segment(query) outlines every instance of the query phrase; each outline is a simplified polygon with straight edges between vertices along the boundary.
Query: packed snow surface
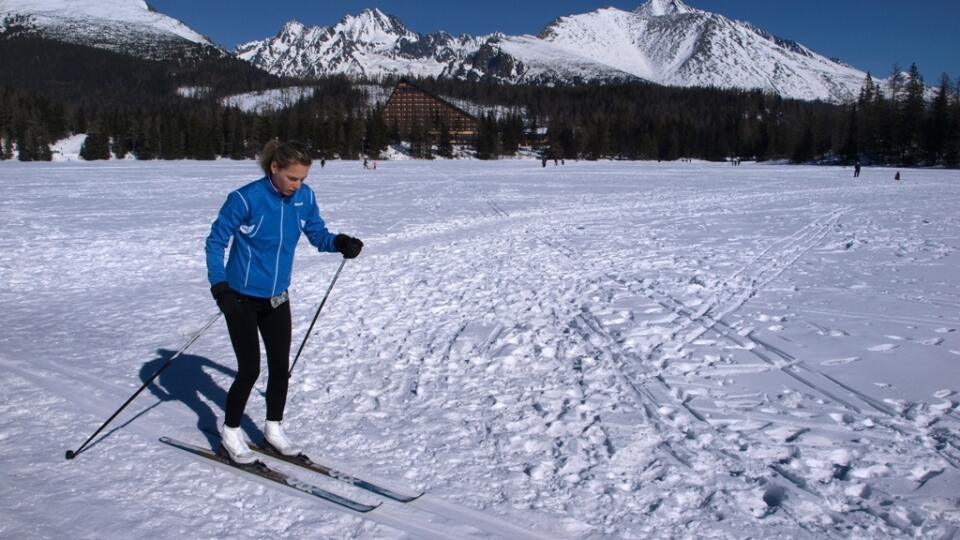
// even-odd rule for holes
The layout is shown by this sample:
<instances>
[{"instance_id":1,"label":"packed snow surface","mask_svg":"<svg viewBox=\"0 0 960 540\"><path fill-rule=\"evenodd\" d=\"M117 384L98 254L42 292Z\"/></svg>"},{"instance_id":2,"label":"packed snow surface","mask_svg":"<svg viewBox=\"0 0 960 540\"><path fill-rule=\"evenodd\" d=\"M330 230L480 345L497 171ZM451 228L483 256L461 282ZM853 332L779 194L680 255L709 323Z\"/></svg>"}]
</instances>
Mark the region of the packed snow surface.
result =
<instances>
[{"instance_id":1,"label":"packed snow surface","mask_svg":"<svg viewBox=\"0 0 960 540\"><path fill-rule=\"evenodd\" d=\"M960 527L958 410L960 383L960 178L956 171L906 170L898 183L893 170L866 168L856 181L850 169L749 164L572 162L557 166L513 159L501 162L383 162L372 172L351 161L314 166L310 179L330 228L363 238L364 254L347 262L293 375L284 425L318 459L403 491L427 490L425 498L406 506L388 503L363 517L250 480L157 442L161 434L209 446L236 365L225 327L220 319L73 462L63 459L217 312L206 283L203 244L211 222L228 192L260 176L253 162L0 163L0 328L0 471L0 538L488 538L687 538L949 537ZM340 261L339 255L317 253L303 241L291 291L296 349ZM341 482L277 466L325 488L368 503L378 498ZM245 431L259 441L266 368L248 404Z\"/></svg>"}]
</instances>

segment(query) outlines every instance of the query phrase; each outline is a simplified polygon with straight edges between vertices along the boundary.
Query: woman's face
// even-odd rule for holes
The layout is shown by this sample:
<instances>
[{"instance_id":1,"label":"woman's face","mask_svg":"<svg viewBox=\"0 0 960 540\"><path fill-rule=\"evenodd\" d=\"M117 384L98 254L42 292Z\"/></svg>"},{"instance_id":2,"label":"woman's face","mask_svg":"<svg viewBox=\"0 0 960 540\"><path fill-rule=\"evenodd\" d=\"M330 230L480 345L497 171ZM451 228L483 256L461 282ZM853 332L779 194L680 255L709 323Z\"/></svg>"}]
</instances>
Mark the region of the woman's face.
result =
<instances>
[{"instance_id":1,"label":"woman's face","mask_svg":"<svg viewBox=\"0 0 960 540\"><path fill-rule=\"evenodd\" d=\"M271 163L271 179L274 186L284 197L288 197L295 193L302 185L309 173L309 166L298 163L294 163L284 168L280 168L276 162Z\"/></svg>"}]
</instances>

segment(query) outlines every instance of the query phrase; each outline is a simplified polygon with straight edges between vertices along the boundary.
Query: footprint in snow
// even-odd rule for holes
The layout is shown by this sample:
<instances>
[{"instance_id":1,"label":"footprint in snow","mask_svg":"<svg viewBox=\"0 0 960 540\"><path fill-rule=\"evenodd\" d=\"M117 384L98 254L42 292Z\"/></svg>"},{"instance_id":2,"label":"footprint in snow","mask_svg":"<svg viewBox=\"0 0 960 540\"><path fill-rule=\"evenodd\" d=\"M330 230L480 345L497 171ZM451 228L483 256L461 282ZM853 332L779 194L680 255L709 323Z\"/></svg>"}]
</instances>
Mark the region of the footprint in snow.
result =
<instances>
[{"instance_id":1,"label":"footprint in snow","mask_svg":"<svg viewBox=\"0 0 960 540\"><path fill-rule=\"evenodd\" d=\"M849 425L855 421L854 417L846 413L831 413L827 415L837 423L843 425Z\"/></svg>"},{"instance_id":2,"label":"footprint in snow","mask_svg":"<svg viewBox=\"0 0 960 540\"><path fill-rule=\"evenodd\" d=\"M826 366L834 366L848 364L860 360L860 357L848 357L842 358L831 359L821 362L821 365Z\"/></svg>"},{"instance_id":3,"label":"footprint in snow","mask_svg":"<svg viewBox=\"0 0 960 540\"><path fill-rule=\"evenodd\" d=\"M868 348L868 351L875 352L888 352L896 349L900 347L899 345L887 343L888 344L883 344L875 346Z\"/></svg>"}]
</instances>

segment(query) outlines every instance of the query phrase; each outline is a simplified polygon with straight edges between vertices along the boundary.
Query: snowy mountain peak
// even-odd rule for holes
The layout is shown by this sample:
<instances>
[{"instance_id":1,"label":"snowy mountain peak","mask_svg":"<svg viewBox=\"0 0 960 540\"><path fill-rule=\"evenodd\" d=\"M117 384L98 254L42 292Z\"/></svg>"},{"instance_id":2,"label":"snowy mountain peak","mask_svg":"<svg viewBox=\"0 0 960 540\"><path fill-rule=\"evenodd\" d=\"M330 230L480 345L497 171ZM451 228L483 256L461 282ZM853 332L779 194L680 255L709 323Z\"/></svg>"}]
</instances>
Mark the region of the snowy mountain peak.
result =
<instances>
[{"instance_id":1,"label":"snowy mountain peak","mask_svg":"<svg viewBox=\"0 0 960 540\"><path fill-rule=\"evenodd\" d=\"M0 0L0 20L13 17L26 29L54 40L84 45L147 57L161 57L166 54L196 47L216 47L209 40L180 21L155 11L143 0ZM5 30L0 25L0 34Z\"/></svg>"},{"instance_id":2,"label":"snowy mountain peak","mask_svg":"<svg viewBox=\"0 0 960 540\"><path fill-rule=\"evenodd\" d=\"M286 22L281 29L281 34L302 34L307 27L302 23L295 19Z\"/></svg>"},{"instance_id":3,"label":"snowy mountain peak","mask_svg":"<svg viewBox=\"0 0 960 540\"><path fill-rule=\"evenodd\" d=\"M348 15L332 26L305 26L295 21L288 22L278 35L272 38L241 44L236 49L237 56L275 74L297 77L320 77L335 73L367 78L388 75L436 76L462 61L466 55L475 51L482 45L484 39L465 36L456 39L445 33L419 34L408 29L397 17L386 14L378 9L365 9L357 15Z\"/></svg>"},{"instance_id":4,"label":"snowy mountain peak","mask_svg":"<svg viewBox=\"0 0 960 540\"><path fill-rule=\"evenodd\" d=\"M333 27L334 32L339 33L352 40L379 41L390 41L410 33L400 20L395 17L387 15L378 9L365 9L357 16L347 15Z\"/></svg>"},{"instance_id":5,"label":"snowy mountain peak","mask_svg":"<svg viewBox=\"0 0 960 540\"><path fill-rule=\"evenodd\" d=\"M640 15L650 17L658 17L682 14L693 12L698 10L691 8L680 0L649 0L634 11Z\"/></svg>"}]
</instances>

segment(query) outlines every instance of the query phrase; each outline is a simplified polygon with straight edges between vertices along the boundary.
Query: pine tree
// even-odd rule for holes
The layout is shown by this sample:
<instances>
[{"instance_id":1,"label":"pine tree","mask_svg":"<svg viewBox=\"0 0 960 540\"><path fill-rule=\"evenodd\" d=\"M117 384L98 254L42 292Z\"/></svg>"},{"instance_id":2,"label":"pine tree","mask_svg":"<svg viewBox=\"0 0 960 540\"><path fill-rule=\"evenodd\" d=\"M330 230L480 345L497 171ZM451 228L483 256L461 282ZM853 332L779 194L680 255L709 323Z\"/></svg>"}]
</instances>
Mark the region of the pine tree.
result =
<instances>
[{"instance_id":1,"label":"pine tree","mask_svg":"<svg viewBox=\"0 0 960 540\"><path fill-rule=\"evenodd\" d=\"M79 154L81 159L89 161L102 160L106 160L110 159L109 138L106 134L102 133L97 130L87 134Z\"/></svg>"},{"instance_id":2,"label":"pine tree","mask_svg":"<svg viewBox=\"0 0 960 540\"><path fill-rule=\"evenodd\" d=\"M378 108L368 114L365 123L365 146L364 153L372 159L381 159L381 152L386 148L388 135L387 128L382 115L382 109Z\"/></svg>"},{"instance_id":3,"label":"pine tree","mask_svg":"<svg viewBox=\"0 0 960 540\"><path fill-rule=\"evenodd\" d=\"M815 157L815 143L813 130L809 122L808 122L798 143L795 148L792 158L792 161L796 163L804 163L812 161Z\"/></svg>"},{"instance_id":4,"label":"pine tree","mask_svg":"<svg viewBox=\"0 0 960 540\"><path fill-rule=\"evenodd\" d=\"M547 139L549 142L549 147L545 154L551 158L568 159L578 159L580 152L576 137L572 128L565 121L561 120L558 124L549 126L547 133Z\"/></svg>"},{"instance_id":5,"label":"pine tree","mask_svg":"<svg viewBox=\"0 0 960 540\"><path fill-rule=\"evenodd\" d=\"M888 85L891 99L896 100L900 100L902 98L906 84L906 78L899 63L894 63L891 69L891 74L888 80Z\"/></svg>"},{"instance_id":6,"label":"pine tree","mask_svg":"<svg viewBox=\"0 0 960 540\"><path fill-rule=\"evenodd\" d=\"M479 120L479 127L475 145L476 154L478 158L486 160L495 159L500 155L498 128L498 124L496 119L491 112Z\"/></svg>"},{"instance_id":7,"label":"pine tree","mask_svg":"<svg viewBox=\"0 0 960 540\"><path fill-rule=\"evenodd\" d=\"M117 159L124 159L128 153L132 151L133 140L130 122L126 115L118 113L114 115L111 123L110 134L110 141L111 139L110 150Z\"/></svg>"},{"instance_id":8,"label":"pine tree","mask_svg":"<svg viewBox=\"0 0 960 540\"><path fill-rule=\"evenodd\" d=\"M657 160L672 161L680 158L680 135L678 127L674 125L664 128L665 132L663 136L659 140L659 146Z\"/></svg>"},{"instance_id":9,"label":"pine tree","mask_svg":"<svg viewBox=\"0 0 960 540\"><path fill-rule=\"evenodd\" d=\"M214 160L217 156L216 150L218 143L214 127L216 123L211 114L197 113L188 118L185 134L184 154L187 158L201 160Z\"/></svg>"},{"instance_id":10,"label":"pine tree","mask_svg":"<svg viewBox=\"0 0 960 540\"><path fill-rule=\"evenodd\" d=\"M943 72L937 92L930 109L929 117L924 126L924 152L926 161L930 164L936 164L943 163L945 154L950 124L950 98L951 84L950 77Z\"/></svg>"},{"instance_id":11,"label":"pine tree","mask_svg":"<svg viewBox=\"0 0 960 540\"><path fill-rule=\"evenodd\" d=\"M137 125L133 126L134 140L132 147L132 152L137 159L144 160L148 160L157 159L159 155L159 130L156 126L155 117L145 115L145 116Z\"/></svg>"},{"instance_id":12,"label":"pine tree","mask_svg":"<svg viewBox=\"0 0 960 540\"><path fill-rule=\"evenodd\" d=\"M860 92L856 107L859 112L857 126L857 146L860 153L860 159L876 160L876 155L879 150L878 131L880 124L878 117L878 110L875 105L877 88L870 73L868 72Z\"/></svg>"},{"instance_id":13,"label":"pine tree","mask_svg":"<svg viewBox=\"0 0 960 540\"><path fill-rule=\"evenodd\" d=\"M876 83L872 92L873 100L870 105L870 109L873 122L873 138L874 142L873 155L873 160L879 163L891 163L895 158L895 133L897 126L895 117L897 109L896 100L892 99L886 99L879 83Z\"/></svg>"},{"instance_id":14,"label":"pine tree","mask_svg":"<svg viewBox=\"0 0 960 540\"><path fill-rule=\"evenodd\" d=\"M159 158L165 160L178 160L186 158L186 138L185 131L182 126L183 120L181 115L173 113L169 113L165 115L157 118L159 131Z\"/></svg>"},{"instance_id":15,"label":"pine tree","mask_svg":"<svg viewBox=\"0 0 960 540\"><path fill-rule=\"evenodd\" d=\"M946 139L944 145L944 162L946 166L953 167L960 165L960 77L957 77L956 84L956 89L952 97L952 105L947 108L949 109L946 135Z\"/></svg>"},{"instance_id":16,"label":"pine tree","mask_svg":"<svg viewBox=\"0 0 960 540\"><path fill-rule=\"evenodd\" d=\"M846 127L846 133L843 137L843 142L839 149L839 153L844 162L848 164L854 163L859 161L860 151L858 143L859 137L859 106L856 104L850 106L850 112Z\"/></svg>"},{"instance_id":17,"label":"pine tree","mask_svg":"<svg viewBox=\"0 0 960 540\"><path fill-rule=\"evenodd\" d=\"M454 149L449 128L445 122L442 122L440 128L440 132L438 142L438 149L437 154L442 157L449 159L454 158Z\"/></svg>"},{"instance_id":18,"label":"pine tree","mask_svg":"<svg viewBox=\"0 0 960 540\"><path fill-rule=\"evenodd\" d=\"M47 134L42 126L35 125L27 127L25 134L20 140L18 146L20 161L50 161L52 158L52 153L49 146L49 140Z\"/></svg>"},{"instance_id":19,"label":"pine tree","mask_svg":"<svg viewBox=\"0 0 960 540\"><path fill-rule=\"evenodd\" d=\"M905 85L903 103L901 110L900 128L902 132L900 136L901 146L901 162L907 165L914 165L919 162L921 155L921 128L924 119L925 105L924 92L925 88L923 79L915 63L910 66Z\"/></svg>"},{"instance_id":20,"label":"pine tree","mask_svg":"<svg viewBox=\"0 0 960 540\"><path fill-rule=\"evenodd\" d=\"M505 122L501 138L501 149L503 155L512 156L516 155L523 138L523 120L518 114L512 114Z\"/></svg>"},{"instance_id":21,"label":"pine tree","mask_svg":"<svg viewBox=\"0 0 960 540\"><path fill-rule=\"evenodd\" d=\"M610 155L609 144L609 133L606 122L602 120L596 120L587 127L586 132L588 138L585 149L585 157L589 160L596 160L601 159Z\"/></svg>"}]
</instances>

